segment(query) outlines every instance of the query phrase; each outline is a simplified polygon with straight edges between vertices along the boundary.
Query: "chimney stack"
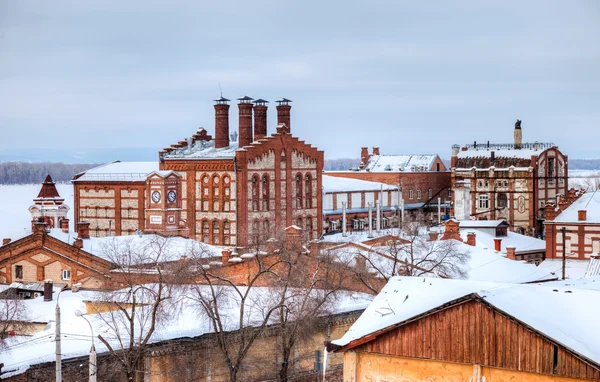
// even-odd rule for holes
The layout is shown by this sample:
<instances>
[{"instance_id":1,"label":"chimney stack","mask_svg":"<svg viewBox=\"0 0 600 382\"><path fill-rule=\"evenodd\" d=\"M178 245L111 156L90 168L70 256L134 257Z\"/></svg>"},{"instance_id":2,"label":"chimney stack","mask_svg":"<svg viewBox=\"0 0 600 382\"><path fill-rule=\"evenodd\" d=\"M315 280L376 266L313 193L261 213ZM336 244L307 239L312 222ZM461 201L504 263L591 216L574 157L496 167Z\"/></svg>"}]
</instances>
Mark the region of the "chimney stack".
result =
<instances>
[{"instance_id":1,"label":"chimney stack","mask_svg":"<svg viewBox=\"0 0 600 382\"><path fill-rule=\"evenodd\" d=\"M241 97L243 98L238 98L239 118L239 147L249 146L253 142L252 119L252 112L253 106L252 104L253 98L247 96Z\"/></svg>"},{"instance_id":2,"label":"chimney stack","mask_svg":"<svg viewBox=\"0 0 600 382\"><path fill-rule=\"evenodd\" d=\"M253 108L254 115L254 140L258 140L267 136L267 110L268 108L266 103L270 102L263 99L258 99L254 101L254 110Z\"/></svg>"},{"instance_id":3,"label":"chimney stack","mask_svg":"<svg viewBox=\"0 0 600 382\"><path fill-rule=\"evenodd\" d=\"M11 242L11 238L4 238L2 241L2 245L6 245L10 243Z\"/></svg>"},{"instance_id":4,"label":"chimney stack","mask_svg":"<svg viewBox=\"0 0 600 382\"><path fill-rule=\"evenodd\" d=\"M215 113L215 148L225 148L229 146L229 104L226 103L231 101L223 97L214 101L217 103L214 105Z\"/></svg>"},{"instance_id":5,"label":"chimney stack","mask_svg":"<svg viewBox=\"0 0 600 382\"><path fill-rule=\"evenodd\" d=\"M78 238L83 239L88 239L90 238L89 229L90 223L88 222L83 221L78 223L77 229L78 233Z\"/></svg>"},{"instance_id":6,"label":"chimney stack","mask_svg":"<svg viewBox=\"0 0 600 382\"><path fill-rule=\"evenodd\" d=\"M53 281L51 280L46 280L44 283L44 301L47 302L52 301L53 297L52 295L53 293Z\"/></svg>"},{"instance_id":7,"label":"chimney stack","mask_svg":"<svg viewBox=\"0 0 600 382\"><path fill-rule=\"evenodd\" d=\"M476 234L473 232L468 232L467 235L467 244L471 246L476 246Z\"/></svg>"},{"instance_id":8,"label":"chimney stack","mask_svg":"<svg viewBox=\"0 0 600 382\"><path fill-rule=\"evenodd\" d=\"M501 243L502 239L498 238L494 238L494 250L498 252L502 251L501 250Z\"/></svg>"},{"instance_id":9,"label":"chimney stack","mask_svg":"<svg viewBox=\"0 0 600 382\"><path fill-rule=\"evenodd\" d=\"M361 150L361 164L366 165L367 162L369 158L369 154L368 149L367 147L362 147Z\"/></svg>"},{"instance_id":10,"label":"chimney stack","mask_svg":"<svg viewBox=\"0 0 600 382\"><path fill-rule=\"evenodd\" d=\"M379 147L373 147L373 155L378 155L379 157L380 153Z\"/></svg>"},{"instance_id":11,"label":"chimney stack","mask_svg":"<svg viewBox=\"0 0 600 382\"><path fill-rule=\"evenodd\" d=\"M229 261L231 258L232 251L230 249L226 248L222 250L222 265L226 266L229 265Z\"/></svg>"},{"instance_id":12,"label":"chimney stack","mask_svg":"<svg viewBox=\"0 0 600 382\"><path fill-rule=\"evenodd\" d=\"M428 232L429 236L429 241L435 241L437 240L439 236L439 232L435 231L430 231Z\"/></svg>"},{"instance_id":13,"label":"chimney stack","mask_svg":"<svg viewBox=\"0 0 600 382\"><path fill-rule=\"evenodd\" d=\"M290 112L291 108L290 102L292 102L291 100L284 98L280 100L276 101L277 105L276 107L277 111L277 125L285 124L289 133L291 130Z\"/></svg>"},{"instance_id":14,"label":"chimney stack","mask_svg":"<svg viewBox=\"0 0 600 382\"><path fill-rule=\"evenodd\" d=\"M515 122L514 139L514 148L517 149L521 149L522 147L522 137L521 120L517 119L516 124Z\"/></svg>"},{"instance_id":15,"label":"chimney stack","mask_svg":"<svg viewBox=\"0 0 600 382\"><path fill-rule=\"evenodd\" d=\"M60 227L63 233L68 233L69 231L69 219L65 218L64 218L60 220Z\"/></svg>"},{"instance_id":16,"label":"chimney stack","mask_svg":"<svg viewBox=\"0 0 600 382\"><path fill-rule=\"evenodd\" d=\"M579 210L578 213L578 221L586 221L587 219L587 211L585 210Z\"/></svg>"},{"instance_id":17,"label":"chimney stack","mask_svg":"<svg viewBox=\"0 0 600 382\"><path fill-rule=\"evenodd\" d=\"M545 207L545 218L547 221L551 221L555 219L556 215L556 208L554 204L548 203L547 203Z\"/></svg>"},{"instance_id":18,"label":"chimney stack","mask_svg":"<svg viewBox=\"0 0 600 382\"><path fill-rule=\"evenodd\" d=\"M507 258L512 260L516 260L516 247L506 247Z\"/></svg>"}]
</instances>

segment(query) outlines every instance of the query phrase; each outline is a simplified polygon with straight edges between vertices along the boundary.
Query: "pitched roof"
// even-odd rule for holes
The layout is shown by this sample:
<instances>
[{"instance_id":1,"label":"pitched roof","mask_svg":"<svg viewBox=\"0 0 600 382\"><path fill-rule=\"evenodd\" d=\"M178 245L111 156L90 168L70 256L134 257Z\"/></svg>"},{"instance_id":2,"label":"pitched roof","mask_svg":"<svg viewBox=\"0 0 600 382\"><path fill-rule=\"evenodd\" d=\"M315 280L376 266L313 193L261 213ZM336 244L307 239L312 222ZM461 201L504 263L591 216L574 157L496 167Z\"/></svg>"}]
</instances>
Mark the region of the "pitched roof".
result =
<instances>
[{"instance_id":1,"label":"pitched roof","mask_svg":"<svg viewBox=\"0 0 600 382\"><path fill-rule=\"evenodd\" d=\"M392 186L384 183L368 181L357 179L323 175L322 178L322 182L323 188L325 193L342 192L373 191L378 191L382 190L386 191L391 190L397 190L398 186Z\"/></svg>"},{"instance_id":2,"label":"pitched roof","mask_svg":"<svg viewBox=\"0 0 600 382\"><path fill-rule=\"evenodd\" d=\"M380 171L392 171L396 172L400 171L405 172L429 172L439 155L431 154L432 155L427 154L425 155L371 155L365 165L364 170L375 172Z\"/></svg>"},{"instance_id":3,"label":"pitched roof","mask_svg":"<svg viewBox=\"0 0 600 382\"><path fill-rule=\"evenodd\" d=\"M562 223L580 222L591 223L600 223L600 192L596 191L592 192L586 192L563 211L552 221L549 222ZM586 215L586 220L582 221L578 220L578 210L583 210L587 211Z\"/></svg>"},{"instance_id":4,"label":"pitched roof","mask_svg":"<svg viewBox=\"0 0 600 382\"><path fill-rule=\"evenodd\" d=\"M48 174L44 181L40 190L38 194L37 198L52 199L56 198L60 198L60 196L52 179L50 175L51 174Z\"/></svg>"},{"instance_id":5,"label":"pitched roof","mask_svg":"<svg viewBox=\"0 0 600 382\"><path fill-rule=\"evenodd\" d=\"M597 319L600 315L600 305L591 303L600 299L600 292L592 289L576 289L552 285L536 284L519 285L478 282L459 280L404 277L393 277L342 338L331 342L333 344L342 347L367 336L393 329L416 317L433 312L444 305L470 296L484 301L492 307L518 320L577 354L600 365L600 330L595 330Z\"/></svg>"},{"instance_id":6,"label":"pitched roof","mask_svg":"<svg viewBox=\"0 0 600 382\"><path fill-rule=\"evenodd\" d=\"M145 181L148 175L154 171L163 175L168 175L172 171L159 171L159 162L127 162L115 161L110 163L104 164L76 175L73 179L73 182L92 181L90 182L99 181L103 182L107 181L136 182Z\"/></svg>"}]
</instances>

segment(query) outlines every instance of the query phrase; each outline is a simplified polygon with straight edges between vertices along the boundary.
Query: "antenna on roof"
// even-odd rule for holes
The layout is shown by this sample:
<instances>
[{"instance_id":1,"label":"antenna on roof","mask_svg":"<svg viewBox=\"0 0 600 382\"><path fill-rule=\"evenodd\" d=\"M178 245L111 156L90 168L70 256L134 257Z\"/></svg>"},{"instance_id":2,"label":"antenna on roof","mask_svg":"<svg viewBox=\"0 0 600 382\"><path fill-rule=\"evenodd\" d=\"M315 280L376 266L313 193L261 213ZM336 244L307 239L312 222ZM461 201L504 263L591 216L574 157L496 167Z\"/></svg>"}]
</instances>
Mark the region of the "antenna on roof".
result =
<instances>
[{"instance_id":1,"label":"antenna on roof","mask_svg":"<svg viewBox=\"0 0 600 382\"><path fill-rule=\"evenodd\" d=\"M220 83L218 83L220 91L220 95L222 99L223 98L222 89Z\"/></svg>"}]
</instances>

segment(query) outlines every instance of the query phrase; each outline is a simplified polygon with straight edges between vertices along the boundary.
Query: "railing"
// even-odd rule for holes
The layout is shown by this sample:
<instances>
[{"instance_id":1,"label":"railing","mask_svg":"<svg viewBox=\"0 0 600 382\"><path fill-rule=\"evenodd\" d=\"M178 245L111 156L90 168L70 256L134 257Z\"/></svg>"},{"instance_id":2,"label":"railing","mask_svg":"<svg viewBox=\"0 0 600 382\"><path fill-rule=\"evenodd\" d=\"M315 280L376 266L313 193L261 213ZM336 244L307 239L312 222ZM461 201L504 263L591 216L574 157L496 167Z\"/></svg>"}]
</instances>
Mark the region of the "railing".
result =
<instances>
[{"instance_id":1,"label":"railing","mask_svg":"<svg viewBox=\"0 0 600 382\"><path fill-rule=\"evenodd\" d=\"M479 149L502 150L516 150L514 143L498 144L494 144L483 143L479 144L466 144L467 149ZM556 145L548 142L544 143L535 142L535 143L522 143L520 149L526 149L533 150L537 148L539 150L543 150L548 149Z\"/></svg>"}]
</instances>

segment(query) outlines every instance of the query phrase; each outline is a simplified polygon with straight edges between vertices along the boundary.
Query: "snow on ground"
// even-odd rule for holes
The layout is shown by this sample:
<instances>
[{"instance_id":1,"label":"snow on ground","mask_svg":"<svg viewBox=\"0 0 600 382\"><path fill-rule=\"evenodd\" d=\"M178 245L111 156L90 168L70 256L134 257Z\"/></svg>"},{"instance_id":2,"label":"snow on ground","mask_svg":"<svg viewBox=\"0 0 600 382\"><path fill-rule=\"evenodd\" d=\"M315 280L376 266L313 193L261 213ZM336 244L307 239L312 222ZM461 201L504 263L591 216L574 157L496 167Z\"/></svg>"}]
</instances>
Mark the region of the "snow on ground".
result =
<instances>
[{"instance_id":1,"label":"snow on ground","mask_svg":"<svg viewBox=\"0 0 600 382\"><path fill-rule=\"evenodd\" d=\"M42 186L41 181L39 184L23 185L0 185L0 238L12 238L21 237L31 232L31 215L28 209L33 204L33 200L38 194ZM67 215L69 219L72 229L74 220L74 213L73 186L70 184L63 184L57 183L56 186L61 197L65 199L64 204L68 205L70 209Z\"/></svg>"},{"instance_id":2,"label":"snow on ground","mask_svg":"<svg viewBox=\"0 0 600 382\"><path fill-rule=\"evenodd\" d=\"M496 308L512 316L578 353L596 362L600 362L600 330L595 330L600 311L600 305L592 303L600 298L600 292L592 289L578 289L542 284L534 285L530 284L522 285L442 279L402 277L394 277L386 286L344 336L340 339L333 341L333 344L344 346L357 339L420 315L451 301L470 295L475 294Z\"/></svg>"}]
</instances>

